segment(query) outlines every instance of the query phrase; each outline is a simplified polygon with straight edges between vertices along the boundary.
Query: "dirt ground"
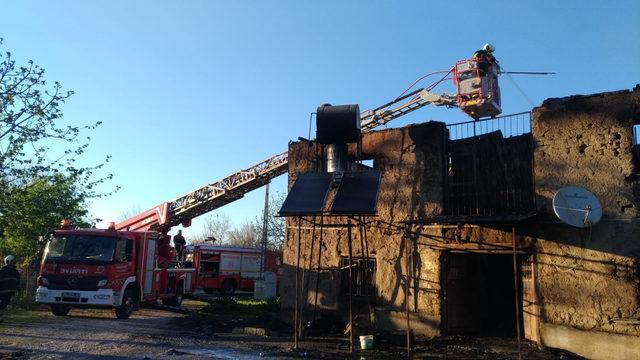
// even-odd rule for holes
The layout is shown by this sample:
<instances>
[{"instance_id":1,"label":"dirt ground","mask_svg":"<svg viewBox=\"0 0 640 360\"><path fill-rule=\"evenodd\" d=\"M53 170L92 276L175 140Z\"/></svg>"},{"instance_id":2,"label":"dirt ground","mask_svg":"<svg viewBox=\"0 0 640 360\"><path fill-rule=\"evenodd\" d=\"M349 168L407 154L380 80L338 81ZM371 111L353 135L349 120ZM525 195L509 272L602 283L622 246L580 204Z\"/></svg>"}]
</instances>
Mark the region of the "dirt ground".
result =
<instances>
[{"instance_id":1,"label":"dirt ground","mask_svg":"<svg viewBox=\"0 0 640 360\"><path fill-rule=\"evenodd\" d=\"M45 311L9 310L4 316L0 328L0 359L226 359L359 359L397 359L406 358L400 336L399 343L378 341L378 350L357 351L350 355L345 337L331 336L302 341L297 352L292 349L291 335L253 336L228 333L229 324L217 324L203 321L188 314L182 314L156 309L145 308L137 312L128 320L116 320L111 310L72 310L68 317L56 317ZM518 359L516 341L509 339L479 339L460 337L445 337L427 342L417 342L413 359ZM580 359L574 355L550 350L541 350L531 344L523 344L522 359ZM226 332L216 332L216 328Z\"/></svg>"}]
</instances>

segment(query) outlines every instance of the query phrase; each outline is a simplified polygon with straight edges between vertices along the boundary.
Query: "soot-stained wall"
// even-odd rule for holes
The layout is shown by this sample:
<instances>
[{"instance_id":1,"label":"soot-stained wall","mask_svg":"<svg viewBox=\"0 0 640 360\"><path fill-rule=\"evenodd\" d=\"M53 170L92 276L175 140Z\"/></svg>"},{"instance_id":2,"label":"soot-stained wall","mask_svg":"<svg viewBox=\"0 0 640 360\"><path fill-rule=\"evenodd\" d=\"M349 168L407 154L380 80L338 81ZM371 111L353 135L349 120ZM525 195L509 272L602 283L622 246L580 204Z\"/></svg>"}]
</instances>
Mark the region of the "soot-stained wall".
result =
<instances>
[{"instance_id":1,"label":"soot-stained wall","mask_svg":"<svg viewBox=\"0 0 640 360\"><path fill-rule=\"evenodd\" d=\"M640 87L633 90L548 100L533 111L533 134L536 142L534 169L538 210L538 226L532 227L530 234L536 238L535 253L537 260L537 283L539 294L542 341L552 346L564 347L593 358L606 358L617 353L623 354L619 358L640 357L640 219L640 203L638 175L640 169L634 166L633 126L640 121ZM592 228L579 229L556 223L551 204L554 193L561 187L570 185L591 189L603 206L603 220ZM626 343L611 350L602 344ZM582 341L584 330L595 335ZM601 344L599 351L584 350L599 347L593 344ZM610 339L613 334L626 336L619 336L614 340ZM596 341L601 336L607 341Z\"/></svg>"},{"instance_id":2,"label":"soot-stained wall","mask_svg":"<svg viewBox=\"0 0 640 360\"><path fill-rule=\"evenodd\" d=\"M517 223L467 223L413 226L409 237L413 276L410 281L412 327L417 336L438 336L444 331L443 298L446 291L443 281L443 259L448 252L510 252L514 224L516 229L516 246L523 260L520 284L525 289L521 307L526 336L550 346L568 349L593 358L640 358L640 189L634 156L633 127L640 119L640 87L633 90L547 100L532 111L533 165L536 217ZM443 123L432 122L364 134L363 154L374 161L374 168L382 172L382 178L377 217L366 220L366 245L357 228L353 229L353 253L356 258L367 254L376 261L375 297L356 299L357 325L368 326L368 309L378 329L404 329L405 286L406 282L404 220L442 216L445 209L447 164L447 129ZM320 260L318 264L318 231L307 218L301 225L298 239L298 219L289 219L284 252L285 268L281 283L283 318L291 322L294 300L294 285L298 240L301 240L300 268L312 268L310 273L301 272L303 288L302 303L313 304L316 297L315 286L319 267L318 309L336 319L336 314L344 315L347 308L341 285L342 258L348 255L346 227L333 227L324 229ZM557 190L566 185L582 186L590 190L601 200L604 216L600 223L590 228L578 229L559 222L552 213L551 200ZM313 143L291 143L289 150L289 185L293 183L298 173L306 171L323 171L321 148ZM346 218L324 218L325 224L345 224ZM303 308L303 321L309 318L311 306Z\"/></svg>"},{"instance_id":3,"label":"soot-stained wall","mask_svg":"<svg viewBox=\"0 0 640 360\"><path fill-rule=\"evenodd\" d=\"M431 122L429 123L368 133L364 136L362 150L364 158L373 159L374 169L381 171L381 183L376 217L367 219L366 234L362 238L357 227L352 232L354 259L368 255L376 260L375 285L375 304L368 304L369 299L357 298L357 312L361 314L360 323L367 323L369 306L378 310L371 313L378 325L392 329L401 326L394 323L401 314L404 304L404 248L401 244L403 230L402 221L414 216L424 217L441 214L443 206L443 181L446 128L443 123ZM320 267L320 279L318 295L319 311L346 310L346 302L340 286L342 259L348 255L346 227L324 229ZM298 173L321 170L321 148L316 144L301 142L291 144L289 150L289 184L293 183ZM297 263L298 225L296 217L287 221L288 235L284 250L285 267L280 290L282 294L295 294L295 267ZM311 218L306 217L301 226L302 240L300 266L309 269L309 259L313 254L312 269L318 269L318 243L311 250L312 232ZM438 253L424 248L415 262L419 265L416 272L432 283L438 283ZM437 322L439 317L439 298L437 290L432 293L425 293L417 299L422 303L416 307L425 311L419 315L426 322ZM295 296L282 296L282 306L285 319L290 321ZM308 304L314 304L317 270L313 270L308 281ZM347 218L324 218L324 224L346 224ZM303 318L310 314L311 305L303 311ZM306 285L308 274L301 274ZM432 329L427 334L435 335ZM437 324L429 328L437 329Z\"/></svg>"}]
</instances>

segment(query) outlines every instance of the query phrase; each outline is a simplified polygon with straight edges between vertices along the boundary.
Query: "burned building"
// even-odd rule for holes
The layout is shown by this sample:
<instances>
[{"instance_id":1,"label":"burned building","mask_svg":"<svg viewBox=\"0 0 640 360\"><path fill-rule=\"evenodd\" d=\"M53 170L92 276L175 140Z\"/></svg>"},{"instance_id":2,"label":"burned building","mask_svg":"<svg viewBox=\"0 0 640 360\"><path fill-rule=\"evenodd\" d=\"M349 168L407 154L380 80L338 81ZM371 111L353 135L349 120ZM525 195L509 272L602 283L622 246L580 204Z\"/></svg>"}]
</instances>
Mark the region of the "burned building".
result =
<instances>
[{"instance_id":1,"label":"burned building","mask_svg":"<svg viewBox=\"0 0 640 360\"><path fill-rule=\"evenodd\" d=\"M365 163L381 173L376 217L309 216L288 218L284 257L285 267L280 287L284 320L292 321L295 304L297 272L300 323L329 318L343 327L348 321L347 294L354 298L354 316L357 329L404 330L409 325L416 337L433 337L446 334L523 337L547 346L561 348L592 358L640 358L640 166L636 126L640 121L640 86L634 90L550 99L528 113L449 125L431 122L367 133L363 136L360 150ZM550 203L556 191L570 184L591 190L602 203L603 217L598 224L577 229L558 220ZM289 146L289 185L303 172L324 170L323 146L314 142L294 142ZM348 238L352 238L352 284L348 284Z\"/></svg>"}]
</instances>

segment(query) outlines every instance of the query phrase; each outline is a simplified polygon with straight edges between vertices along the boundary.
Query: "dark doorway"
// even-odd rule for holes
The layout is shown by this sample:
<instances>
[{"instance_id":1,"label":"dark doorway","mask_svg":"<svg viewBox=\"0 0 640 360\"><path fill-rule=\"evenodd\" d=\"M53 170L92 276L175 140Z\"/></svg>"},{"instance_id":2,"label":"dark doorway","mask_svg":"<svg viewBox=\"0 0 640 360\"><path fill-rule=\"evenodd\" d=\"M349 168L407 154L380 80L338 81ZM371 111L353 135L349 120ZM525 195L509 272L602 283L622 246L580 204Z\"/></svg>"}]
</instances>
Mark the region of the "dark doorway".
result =
<instances>
[{"instance_id":1,"label":"dark doorway","mask_svg":"<svg viewBox=\"0 0 640 360\"><path fill-rule=\"evenodd\" d=\"M516 326L513 269L513 258L510 254L462 253L450 252L443 256L443 282L445 286L443 290L443 331L448 334L462 334L480 336L516 337ZM523 260L522 256L518 254L518 264ZM523 287L519 284L520 292Z\"/></svg>"}]
</instances>

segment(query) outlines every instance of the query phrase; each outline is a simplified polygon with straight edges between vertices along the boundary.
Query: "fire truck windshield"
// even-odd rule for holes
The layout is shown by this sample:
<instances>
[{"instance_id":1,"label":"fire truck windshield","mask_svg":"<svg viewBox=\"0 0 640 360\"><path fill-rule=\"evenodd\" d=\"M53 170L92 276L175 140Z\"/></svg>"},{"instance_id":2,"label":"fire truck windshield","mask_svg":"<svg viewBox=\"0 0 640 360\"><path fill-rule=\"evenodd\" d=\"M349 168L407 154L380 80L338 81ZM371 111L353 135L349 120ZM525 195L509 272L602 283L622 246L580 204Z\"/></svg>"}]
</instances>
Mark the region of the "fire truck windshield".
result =
<instances>
[{"instance_id":1,"label":"fire truck windshield","mask_svg":"<svg viewBox=\"0 0 640 360\"><path fill-rule=\"evenodd\" d=\"M91 263L99 263L112 262L114 257L114 253L116 246L116 238L100 236L74 235L55 235L50 238L47 244L44 255L44 262L68 262Z\"/></svg>"}]
</instances>

